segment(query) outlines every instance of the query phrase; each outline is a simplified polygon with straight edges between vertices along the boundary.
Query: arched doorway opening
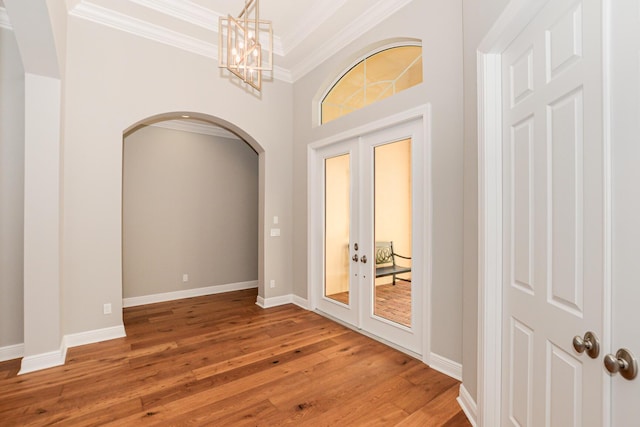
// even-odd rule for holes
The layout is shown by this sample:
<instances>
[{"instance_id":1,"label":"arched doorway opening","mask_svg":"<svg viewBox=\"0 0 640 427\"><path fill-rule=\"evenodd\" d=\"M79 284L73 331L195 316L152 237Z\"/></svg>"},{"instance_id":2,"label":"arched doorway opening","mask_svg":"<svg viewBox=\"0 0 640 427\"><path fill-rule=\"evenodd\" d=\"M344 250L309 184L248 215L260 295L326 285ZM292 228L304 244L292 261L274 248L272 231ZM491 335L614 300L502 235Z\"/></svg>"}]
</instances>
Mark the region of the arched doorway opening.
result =
<instances>
[{"instance_id":1,"label":"arched doorway opening","mask_svg":"<svg viewBox=\"0 0 640 427\"><path fill-rule=\"evenodd\" d=\"M123 307L258 287L262 282L263 252L262 224L264 176L262 147L245 132L228 122L206 114L190 112L173 112L153 116L135 123L123 132L122 247Z\"/></svg>"}]
</instances>

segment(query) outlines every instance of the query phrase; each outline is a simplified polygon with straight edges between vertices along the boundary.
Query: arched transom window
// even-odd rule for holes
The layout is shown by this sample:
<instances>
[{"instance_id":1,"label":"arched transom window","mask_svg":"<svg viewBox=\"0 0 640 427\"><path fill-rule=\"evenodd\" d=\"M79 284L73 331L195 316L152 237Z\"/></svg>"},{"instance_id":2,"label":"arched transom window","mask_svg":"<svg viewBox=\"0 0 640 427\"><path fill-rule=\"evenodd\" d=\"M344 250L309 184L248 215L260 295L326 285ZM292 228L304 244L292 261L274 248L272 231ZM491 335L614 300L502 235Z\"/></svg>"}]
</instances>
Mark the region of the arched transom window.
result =
<instances>
[{"instance_id":1,"label":"arched transom window","mask_svg":"<svg viewBox=\"0 0 640 427\"><path fill-rule=\"evenodd\" d=\"M337 81L321 102L321 123L326 123L344 115L416 85L423 81L422 58L422 47L413 45L388 48L365 58L350 69Z\"/></svg>"}]
</instances>

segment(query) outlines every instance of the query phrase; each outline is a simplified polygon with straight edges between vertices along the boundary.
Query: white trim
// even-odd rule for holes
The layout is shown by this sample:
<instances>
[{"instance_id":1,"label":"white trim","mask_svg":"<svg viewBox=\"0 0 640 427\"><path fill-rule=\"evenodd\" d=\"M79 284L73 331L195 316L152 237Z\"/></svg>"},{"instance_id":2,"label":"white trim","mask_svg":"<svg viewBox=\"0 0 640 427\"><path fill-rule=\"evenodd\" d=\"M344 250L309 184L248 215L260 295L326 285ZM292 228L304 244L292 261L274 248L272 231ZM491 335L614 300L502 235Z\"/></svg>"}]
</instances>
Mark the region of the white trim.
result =
<instances>
[{"instance_id":1,"label":"white trim","mask_svg":"<svg viewBox=\"0 0 640 427\"><path fill-rule=\"evenodd\" d=\"M7 14L6 8L2 7L0 7L0 28L3 28L11 31L13 28L9 19L8 12Z\"/></svg>"},{"instance_id":2,"label":"white trim","mask_svg":"<svg viewBox=\"0 0 640 427\"><path fill-rule=\"evenodd\" d=\"M55 351L24 357L21 362L21 368L18 375L22 375L28 373L37 371L53 367L64 365L66 357L67 349L65 345L62 343L60 349Z\"/></svg>"},{"instance_id":3,"label":"white trim","mask_svg":"<svg viewBox=\"0 0 640 427\"><path fill-rule=\"evenodd\" d=\"M213 286L162 293L135 297L123 298L123 308L131 307L175 300L229 292L257 288L259 283L257 281L251 281L229 284L217 285Z\"/></svg>"},{"instance_id":4,"label":"white trim","mask_svg":"<svg viewBox=\"0 0 640 427\"><path fill-rule=\"evenodd\" d=\"M303 77L336 53L342 50L365 33L374 28L393 14L414 0L380 0L367 9L367 13L352 21L350 25L346 26L325 42L317 49L312 50L309 55L300 61L291 70L293 80L296 81Z\"/></svg>"},{"instance_id":5,"label":"white trim","mask_svg":"<svg viewBox=\"0 0 640 427\"><path fill-rule=\"evenodd\" d=\"M475 427L477 426L477 407L476 403L471 396L463 384L461 384L458 398L456 399L469 421L472 426Z\"/></svg>"},{"instance_id":6,"label":"white trim","mask_svg":"<svg viewBox=\"0 0 640 427\"><path fill-rule=\"evenodd\" d=\"M126 333L123 325L118 326L66 335L64 336L63 341L66 348L70 348L115 339L126 337Z\"/></svg>"},{"instance_id":7,"label":"white trim","mask_svg":"<svg viewBox=\"0 0 640 427\"><path fill-rule=\"evenodd\" d=\"M434 353L430 353L430 357L429 358L430 362L429 367L461 382L462 376L462 365L459 363Z\"/></svg>"},{"instance_id":8,"label":"white trim","mask_svg":"<svg viewBox=\"0 0 640 427\"><path fill-rule=\"evenodd\" d=\"M211 43L206 42L133 17L95 4L84 2L80 2L68 13L75 17L80 18L158 42L179 48L180 49L217 60L217 46Z\"/></svg>"},{"instance_id":9,"label":"white trim","mask_svg":"<svg viewBox=\"0 0 640 427\"><path fill-rule=\"evenodd\" d=\"M160 122L154 123L150 126L174 130L188 132L231 139L237 140L241 140L237 135L221 127L204 122L202 122L191 120L166 120Z\"/></svg>"},{"instance_id":10,"label":"white trim","mask_svg":"<svg viewBox=\"0 0 640 427\"><path fill-rule=\"evenodd\" d=\"M546 3L534 0L512 0L480 44L477 53L478 105L478 306L478 409L478 424L482 426L500 425L501 414L502 316L502 147L501 53Z\"/></svg>"},{"instance_id":11,"label":"white trim","mask_svg":"<svg viewBox=\"0 0 640 427\"><path fill-rule=\"evenodd\" d=\"M416 119L421 118L430 123L430 112L431 108L430 104L424 104L390 116L387 116L378 120L322 139L314 142L308 145L313 158L313 151L325 146L372 133L385 128L397 125ZM426 133L425 138L430 134Z\"/></svg>"},{"instance_id":12,"label":"white trim","mask_svg":"<svg viewBox=\"0 0 640 427\"><path fill-rule=\"evenodd\" d=\"M130 2L135 3L164 14L217 33L218 31L218 21L220 17L225 16L217 12L199 5L190 1L182 0L129 0Z\"/></svg>"},{"instance_id":13,"label":"white trim","mask_svg":"<svg viewBox=\"0 0 640 427\"><path fill-rule=\"evenodd\" d=\"M318 28L328 19L336 13L348 0L338 0L328 1L324 0L315 2L298 21L297 24L293 30L279 38L283 56L288 54L292 51Z\"/></svg>"},{"instance_id":14,"label":"white trim","mask_svg":"<svg viewBox=\"0 0 640 427\"><path fill-rule=\"evenodd\" d=\"M228 16L186 0L129 0L132 2L172 17L200 27L213 32L217 34L212 38L217 39L217 35L219 31L219 18ZM273 35L273 53L282 56L285 54L280 37Z\"/></svg>"},{"instance_id":15,"label":"white trim","mask_svg":"<svg viewBox=\"0 0 640 427\"><path fill-rule=\"evenodd\" d=\"M68 348L110 340L125 337L126 333L123 325L113 327L66 335L62 339L60 350L29 356L23 357L21 364L21 368L18 374L20 375L49 368L64 365Z\"/></svg>"},{"instance_id":16,"label":"white trim","mask_svg":"<svg viewBox=\"0 0 640 427\"><path fill-rule=\"evenodd\" d=\"M288 304L294 304L294 297L291 293L287 295L279 296L275 297L267 298L266 299L260 296L257 297L256 304L264 309L275 307Z\"/></svg>"},{"instance_id":17,"label":"white trim","mask_svg":"<svg viewBox=\"0 0 640 427\"><path fill-rule=\"evenodd\" d=\"M24 353L24 344L20 343L22 344L18 344L2 347L0 347L0 362L11 360L23 357Z\"/></svg>"},{"instance_id":18,"label":"white trim","mask_svg":"<svg viewBox=\"0 0 640 427\"><path fill-rule=\"evenodd\" d=\"M603 229L604 235L603 296L603 328L602 349L612 348L613 326L613 311L612 256L612 241L613 237L612 224L613 217L612 208L613 179L612 172L612 136L611 121L612 117L611 96L612 86L610 66L611 62L612 24L611 9L613 0L602 0L602 31L603 99L603 177L604 194L603 198L604 208L603 215L604 225ZM613 416L613 388L611 380L607 380L608 374L603 371L605 378L603 382L603 394L604 398L602 427L610 427Z\"/></svg>"},{"instance_id":19,"label":"white trim","mask_svg":"<svg viewBox=\"0 0 640 427\"><path fill-rule=\"evenodd\" d=\"M308 300L300 297L296 295L293 295L293 304L294 304L306 310L310 310L310 304Z\"/></svg>"},{"instance_id":20,"label":"white trim","mask_svg":"<svg viewBox=\"0 0 640 427\"><path fill-rule=\"evenodd\" d=\"M486 55L478 54L478 61L478 163L479 178L478 219L478 302L479 306L478 333L478 421L480 426L489 426L500 425L501 397L501 353L502 339L500 331L502 323L501 262L502 256L501 247L502 235L501 218L502 214L501 197L502 182L501 177L501 154L500 95L495 92L500 90L500 77L501 63L499 55ZM494 121L487 120L484 116L493 117Z\"/></svg>"},{"instance_id":21,"label":"white trim","mask_svg":"<svg viewBox=\"0 0 640 427\"><path fill-rule=\"evenodd\" d=\"M218 50L216 45L158 25L85 1L80 1L69 11L70 15L87 20L217 60ZM284 82L293 83L311 71L366 32L374 28L383 21L413 0L380 0L369 8L366 12L334 35L318 49L314 49L290 70L274 66L273 77ZM217 34L219 13L185 0L130 0L134 3L203 28ZM320 25L338 11L347 0L338 0L327 5L326 2L317 2L316 6L310 9L291 33L281 37L274 36L274 54L284 56L290 53ZM217 40L217 36L213 35L212 40Z\"/></svg>"}]
</instances>

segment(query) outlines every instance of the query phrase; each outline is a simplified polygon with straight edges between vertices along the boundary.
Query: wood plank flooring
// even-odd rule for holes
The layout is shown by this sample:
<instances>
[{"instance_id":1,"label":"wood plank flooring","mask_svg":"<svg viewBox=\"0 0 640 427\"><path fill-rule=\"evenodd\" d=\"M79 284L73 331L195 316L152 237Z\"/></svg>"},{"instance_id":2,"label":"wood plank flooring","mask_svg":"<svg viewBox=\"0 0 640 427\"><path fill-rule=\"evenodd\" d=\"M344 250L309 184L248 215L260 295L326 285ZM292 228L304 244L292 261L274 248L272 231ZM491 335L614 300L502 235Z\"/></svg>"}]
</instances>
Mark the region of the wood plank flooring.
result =
<instances>
[{"instance_id":1,"label":"wood plank flooring","mask_svg":"<svg viewBox=\"0 0 640 427\"><path fill-rule=\"evenodd\" d=\"M250 290L129 308L124 311L126 338L73 348L68 351L66 365L17 377L19 360L0 363L0 426L52 425L71 426L108 425L127 426L131 425L302 426L471 426L455 401L460 384L412 358L311 312L289 305L264 310L255 305L256 291Z\"/></svg>"},{"instance_id":2,"label":"wood plank flooring","mask_svg":"<svg viewBox=\"0 0 640 427\"><path fill-rule=\"evenodd\" d=\"M396 285L390 283L375 286L375 304L374 313L378 316L406 326L411 326L411 282L400 280L396 280ZM345 304L349 304L349 291L329 295L328 297Z\"/></svg>"}]
</instances>

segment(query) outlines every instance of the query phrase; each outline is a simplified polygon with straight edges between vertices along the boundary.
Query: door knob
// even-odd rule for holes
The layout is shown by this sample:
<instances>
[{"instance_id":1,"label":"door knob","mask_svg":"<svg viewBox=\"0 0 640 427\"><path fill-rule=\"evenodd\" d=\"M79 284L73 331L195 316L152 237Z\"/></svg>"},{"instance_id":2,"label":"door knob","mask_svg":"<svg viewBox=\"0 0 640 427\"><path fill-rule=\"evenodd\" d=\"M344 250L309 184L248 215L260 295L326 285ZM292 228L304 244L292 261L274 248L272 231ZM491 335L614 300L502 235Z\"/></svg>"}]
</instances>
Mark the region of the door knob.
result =
<instances>
[{"instance_id":1,"label":"door knob","mask_svg":"<svg viewBox=\"0 0 640 427\"><path fill-rule=\"evenodd\" d=\"M358 261L358 255L356 254L354 254L352 258L353 261L356 262Z\"/></svg>"},{"instance_id":2,"label":"door knob","mask_svg":"<svg viewBox=\"0 0 640 427\"><path fill-rule=\"evenodd\" d=\"M360 259L362 263L367 263L367 259L366 255L363 255Z\"/></svg>"},{"instance_id":3,"label":"door knob","mask_svg":"<svg viewBox=\"0 0 640 427\"><path fill-rule=\"evenodd\" d=\"M593 332L589 331L585 333L584 338L576 335L573 339L573 347L578 353L582 353L586 351L587 355L595 360L599 355L600 347L598 338Z\"/></svg>"},{"instance_id":4,"label":"door knob","mask_svg":"<svg viewBox=\"0 0 640 427\"><path fill-rule=\"evenodd\" d=\"M637 376L638 370L637 361L633 355L629 350L622 348L617 351L616 355L611 354L607 354L604 359L604 364L607 370L612 374L620 373L622 377L629 380L633 380Z\"/></svg>"}]
</instances>

